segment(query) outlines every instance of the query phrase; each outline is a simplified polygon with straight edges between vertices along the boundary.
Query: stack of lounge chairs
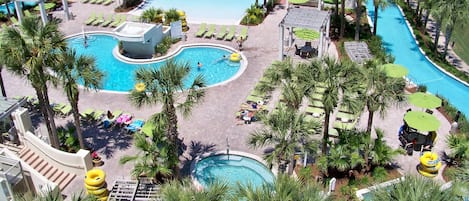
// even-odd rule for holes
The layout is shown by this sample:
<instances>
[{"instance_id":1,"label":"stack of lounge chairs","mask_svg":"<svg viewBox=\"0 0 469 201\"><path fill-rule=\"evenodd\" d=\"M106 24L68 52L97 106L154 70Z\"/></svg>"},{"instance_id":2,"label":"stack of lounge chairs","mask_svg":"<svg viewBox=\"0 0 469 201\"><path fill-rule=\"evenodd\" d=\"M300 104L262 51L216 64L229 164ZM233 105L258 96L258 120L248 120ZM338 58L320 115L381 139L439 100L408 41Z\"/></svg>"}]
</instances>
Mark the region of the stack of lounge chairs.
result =
<instances>
[{"instance_id":1,"label":"stack of lounge chairs","mask_svg":"<svg viewBox=\"0 0 469 201\"><path fill-rule=\"evenodd\" d=\"M208 25L207 23L201 23L198 30L195 35L195 36L201 38L211 38L213 37L219 40L222 40L231 41L235 38L236 34L238 39L241 39L246 40L248 36L248 28L246 27L242 27L239 34L237 35L236 33L237 29L235 25L232 25L228 27L227 25L222 25L218 28L218 32L216 26L217 25L212 24Z\"/></svg>"}]
</instances>

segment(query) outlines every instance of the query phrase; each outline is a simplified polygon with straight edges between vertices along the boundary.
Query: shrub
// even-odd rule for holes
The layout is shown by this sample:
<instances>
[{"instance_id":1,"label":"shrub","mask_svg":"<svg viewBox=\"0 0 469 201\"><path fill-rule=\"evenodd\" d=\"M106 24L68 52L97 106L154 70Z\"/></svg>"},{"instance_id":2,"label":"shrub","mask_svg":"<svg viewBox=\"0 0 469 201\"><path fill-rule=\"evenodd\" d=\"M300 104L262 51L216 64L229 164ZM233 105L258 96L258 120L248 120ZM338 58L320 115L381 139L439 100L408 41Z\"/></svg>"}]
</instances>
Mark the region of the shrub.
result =
<instances>
[{"instance_id":1,"label":"shrub","mask_svg":"<svg viewBox=\"0 0 469 201\"><path fill-rule=\"evenodd\" d=\"M167 36L163 38L163 39L160 43L155 46L155 53L163 55L167 53L167 51L171 46L173 42L173 40L168 36Z\"/></svg>"},{"instance_id":2,"label":"shrub","mask_svg":"<svg viewBox=\"0 0 469 201\"><path fill-rule=\"evenodd\" d=\"M375 181L382 182L386 179L387 175L387 172L385 168L383 167L377 167L375 168L374 168L372 172L372 176Z\"/></svg>"}]
</instances>

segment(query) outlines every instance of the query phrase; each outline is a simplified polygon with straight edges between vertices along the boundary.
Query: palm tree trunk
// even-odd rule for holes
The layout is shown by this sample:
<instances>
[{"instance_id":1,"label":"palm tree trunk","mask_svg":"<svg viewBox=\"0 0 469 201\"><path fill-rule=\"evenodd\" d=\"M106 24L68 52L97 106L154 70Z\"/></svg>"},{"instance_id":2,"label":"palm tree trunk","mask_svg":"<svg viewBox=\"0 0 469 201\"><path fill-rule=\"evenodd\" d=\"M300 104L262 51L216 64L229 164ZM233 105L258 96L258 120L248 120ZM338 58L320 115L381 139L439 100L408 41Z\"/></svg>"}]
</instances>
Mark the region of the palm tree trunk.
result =
<instances>
[{"instance_id":1,"label":"palm tree trunk","mask_svg":"<svg viewBox=\"0 0 469 201\"><path fill-rule=\"evenodd\" d=\"M420 21L420 16L418 15L419 13L420 5L421 1L419 0L417 0L417 6L415 11L418 17L418 19L416 20Z\"/></svg>"},{"instance_id":2,"label":"palm tree trunk","mask_svg":"<svg viewBox=\"0 0 469 201\"><path fill-rule=\"evenodd\" d=\"M325 118L323 128L323 132L322 149L322 154L324 157L327 153L327 151L329 136L329 127L330 111L326 111L325 114Z\"/></svg>"},{"instance_id":3,"label":"palm tree trunk","mask_svg":"<svg viewBox=\"0 0 469 201\"><path fill-rule=\"evenodd\" d=\"M8 0L3 1L5 2L5 6L7 11L7 17L10 18L11 14L10 7L9 9L8 3L11 1Z\"/></svg>"},{"instance_id":4,"label":"palm tree trunk","mask_svg":"<svg viewBox=\"0 0 469 201\"><path fill-rule=\"evenodd\" d=\"M179 160L178 151L179 153L178 136L179 134L177 128L178 121L177 119L176 110L174 106L174 101L170 101L170 104L165 105L166 113L168 116L168 138L170 139L172 146L171 146L173 149L170 153L171 156L169 158L171 164L170 166L173 171L173 174L175 178L179 178L179 165L178 167Z\"/></svg>"},{"instance_id":5,"label":"palm tree trunk","mask_svg":"<svg viewBox=\"0 0 469 201\"><path fill-rule=\"evenodd\" d=\"M83 133L82 133L80 117L78 107L78 100L70 100L69 98L69 101L72 107L72 114L74 119L74 123L76 128L77 138L78 136L79 144L81 149L86 149L85 143L84 142ZM79 93L78 92L73 96L75 97L79 97Z\"/></svg>"},{"instance_id":6,"label":"palm tree trunk","mask_svg":"<svg viewBox=\"0 0 469 201\"><path fill-rule=\"evenodd\" d=\"M54 137L51 126L49 114L47 110L47 107L51 107L50 106L46 104L43 93L42 92L39 88L34 87L36 91L36 95L38 99L41 113L44 119L46 127L48 131L49 140L51 144L51 146L55 148L59 148L59 143L54 143L57 142L53 140L54 138Z\"/></svg>"},{"instance_id":7,"label":"palm tree trunk","mask_svg":"<svg viewBox=\"0 0 469 201\"><path fill-rule=\"evenodd\" d=\"M376 5L374 7L374 15L373 30L373 34L376 35L377 35L377 23L378 17L379 7L380 6Z\"/></svg>"},{"instance_id":8,"label":"palm tree trunk","mask_svg":"<svg viewBox=\"0 0 469 201\"><path fill-rule=\"evenodd\" d=\"M423 29L425 29L429 19L430 14L430 10L428 9L427 8L424 20Z\"/></svg>"},{"instance_id":9,"label":"palm tree trunk","mask_svg":"<svg viewBox=\"0 0 469 201\"><path fill-rule=\"evenodd\" d=\"M334 1L335 5L335 12L334 10L335 14L334 12L335 16L335 19L338 19L339 15L338 12L339 8L339 4L338 1L340 0L334 0L335 2Z\"/></svg>"},{"instance_id":10,"label":"palm tree trunk","mask_svg":"<svg viewBox=\"0 0 469 201\"><path fill-rule=\"evenodd\" d=\"M434 53L437 53L438 51L438 45L440 33L441 29L442 17L438 17L437 21L436 22L435 32L436 36L435 34L434 47Z\"/></svg>"},{"instance_id":11,"label":"palm tree trunk","mask_svg":"<svg viewBox=\"0 0 469 201\"><path fill-rule=\"evenodd\" d=\"M341 14L342 12L341 21L340 34L340 38L343 38L345 33L345 0L341 1Z\"/></svg>"},{"instance_id":12,"label":"palm tree trunk","mask_svg":"<svg viewBox=\"0 0 469 201\"><path fill-rule=\"evenodd\" d=\"M452 35L452 34L454 27L455 26L451 25L446 28L445 36L445 40L444 51L442 57L443 58L445 58L447 54L449 42L450 42Z\"/></svg>"},{"instance_id":13,"label":"palm tree trunk","mask_svg":"<svg viewBox=\"0 0 469 201\"><path fill-rule=\"evenodd\" d=\"M357 41L359 40L360 31L361 11L361 0L356 0L357 5L356 6L356 23L355 32L355 36L354 40Z\"/></svg>"},{"instance_id":14,"label":"palm tree trunk","mask_svg":"<svg viewBox=\"0 0 469 201\"><path fill-rule=\"evenodd\" d=\"M7 97L6 92L4 85L2 74L2 72L3 68L1 66L0 69L0 86L2 94L3 97Z\"/></svg>"},{"instance_id":15,"label":"palm tree trunk","mask_svg":"<svg viewBox=\"0 0 469 201\"><path fill-rule=\"evenodd\" d=\"M48 95L47 86L45 83L42 87L42 91L45 110L47 114L48 118L48 122L50 126L50 131L51 133L49 135L51 144L53 147L58 149L60 145L59 139L58 139L56 126L54 116L54 112L51 107Z\"/></svg>"},{"instance_id":16,"label":"palm tree trunk","mask_svg":"<svg viewBox=\"0 0 469 201\"><path fill-rule=\"evenodd\" d=\"M369 109L368 120L367 124L367 128L366 132L368 133L371 133L373 120L374 115L374 111L370 111Z\"/></svg>"}]
</instances>

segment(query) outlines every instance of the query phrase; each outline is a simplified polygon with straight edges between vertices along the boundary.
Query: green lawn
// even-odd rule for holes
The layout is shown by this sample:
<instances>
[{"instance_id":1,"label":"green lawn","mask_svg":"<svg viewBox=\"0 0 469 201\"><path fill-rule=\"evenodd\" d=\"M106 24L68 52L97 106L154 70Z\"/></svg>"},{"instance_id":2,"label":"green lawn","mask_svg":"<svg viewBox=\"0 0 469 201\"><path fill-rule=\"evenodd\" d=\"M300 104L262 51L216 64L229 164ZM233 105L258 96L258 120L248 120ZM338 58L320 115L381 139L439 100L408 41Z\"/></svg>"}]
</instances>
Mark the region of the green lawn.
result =
<instances>
[{"instance_id":1,"label":"green lawn","mask_svg":"<svg viewBox=\"0 0 469 201\"><path fill-rule=\"evenodd\" d=\"M469 38L469 27L467 24L469 23L469 19L468 19L465 26L462 28L455 28L455 30L452 38L455 42L454 49L458 56L468 64L469 64L469 40L466 39Z\"/></svg>"}]
</instances>

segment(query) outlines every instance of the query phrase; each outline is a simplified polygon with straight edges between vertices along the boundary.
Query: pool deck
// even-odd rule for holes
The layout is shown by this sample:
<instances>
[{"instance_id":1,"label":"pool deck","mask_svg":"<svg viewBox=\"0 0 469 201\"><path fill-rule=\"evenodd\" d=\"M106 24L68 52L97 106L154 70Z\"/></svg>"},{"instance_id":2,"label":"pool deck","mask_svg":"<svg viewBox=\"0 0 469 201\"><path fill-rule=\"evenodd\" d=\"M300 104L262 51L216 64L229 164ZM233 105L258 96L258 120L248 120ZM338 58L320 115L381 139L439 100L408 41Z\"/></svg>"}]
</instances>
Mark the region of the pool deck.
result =
<instances>
[{"instance_id":1,"label":"pool deck","mask_svg":"<svg viewBox=\"0 0 469 201\"><path fill-rule=\"evenodd\" d=\"M238 125L235 119L235 114L260 78L264 70L274 61L278 59L279 49L279 30L278 25L286 13L286 9L279 9L271 13L261 25L249 27L249 36L243 45L243 53L247 57L249 64L245 72L237 79L224 85L209 88L203 101L193 109L191 117L186 119L179 117L179 124L180 136L188 148L182 159L182 172L187 171L192 160L198 155L206 151L226 150L226 139L228 139L231 149L255 154L262 155L263 149L252 150L246 143L249 135L254 129L261 127L261 123L255 123L247 125ZM123 135L116 131L107 131L94 127L85 127L85 133L86 139L93 147L97 147L105 162L102 168L108 173L107 182L110 187L115 179L130 179L131 163L124 166L118 164L119 158L124 155L137 153L131 145L130 136ZM114 110L118 109L131 113L137 118L147 119L151 115L161 110L159 106L147 107L139 109L129 103L127 94L92 92L94 91L82 91L79 104L80 110L91 108L106 110ZM385 138L388 144L394 148L398 148L397 132L402 122L403 115L408 106L400 106L402 107L389 109L384 119L379 118L377 114L375 118L375 126L384 130L386 134ZM66 34L81 33L83 21L89 16L89 10L107 13L113 12L114 3L109 6L73 3L71 7L72 11L75 16L74 20L62 23L61 28ZM7 94L11 97L23 95L35 95L34 91L26 81L12 75L6 71L2 71ZM194 43L217 43L237 48L236 42L222 41L214 39L196 38L195 33L198 29L198 25L189 23L190 29L187 35L187 41L179 42L183 44ZM401 171L416 174L416 166L418 162L418 152L411 156L398 156L396 161ZM444 144L445 134L450 130L450 125L438 111L434 113L442 123L439 133L444 134L439 136L435 148L436 153L447 149ZM80 191L83 187L84 174L76 176L76 179L62 192L67 195ZM63 92L59 89L51 87L49 93L52 102L67 102ZM368 113L364 112L361 117L359 123L359 128L365 128ZM336 49L333 43L329 46L328 54L333 57L337 57ZM85 31L100 30L112 30L109 28L85 26ZM65 119L57 118L57 125L63 125L72 120L69 116ZM44 126L40 127L41 132L46 133ZM304 61L298 57L294 61ZM60 18L60 13L54 15ZM275 102L279 97L274 97Z\"/></svg>"}]
</instances>

